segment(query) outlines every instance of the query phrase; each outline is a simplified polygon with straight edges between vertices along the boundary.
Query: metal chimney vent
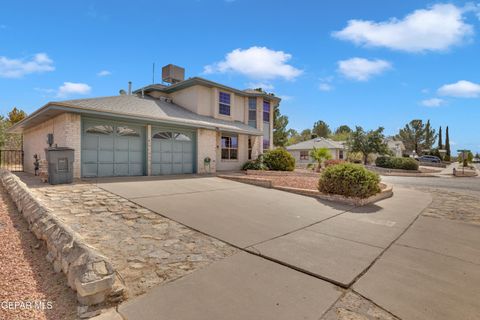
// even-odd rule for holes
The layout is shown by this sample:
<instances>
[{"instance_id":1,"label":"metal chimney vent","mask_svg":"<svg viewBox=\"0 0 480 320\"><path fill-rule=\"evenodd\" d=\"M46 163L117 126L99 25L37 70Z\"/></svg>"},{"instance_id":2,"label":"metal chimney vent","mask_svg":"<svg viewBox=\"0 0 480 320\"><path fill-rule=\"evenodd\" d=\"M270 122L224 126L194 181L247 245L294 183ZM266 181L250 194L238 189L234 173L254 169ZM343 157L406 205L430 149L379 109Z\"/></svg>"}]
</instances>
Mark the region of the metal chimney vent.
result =
<instances>
[{"instance_id":1,"label":"metal chimney vent","mask_svg":"<svg viewBox=\"0 0 480 320\"><path fill-rule=\"evenodd\" d=\"M185 77L185 69L181 67L173 65L174 64L168 64L162 68L162 81L173 84L179 82L183 81Z\"/></svg>"}]
</instances>

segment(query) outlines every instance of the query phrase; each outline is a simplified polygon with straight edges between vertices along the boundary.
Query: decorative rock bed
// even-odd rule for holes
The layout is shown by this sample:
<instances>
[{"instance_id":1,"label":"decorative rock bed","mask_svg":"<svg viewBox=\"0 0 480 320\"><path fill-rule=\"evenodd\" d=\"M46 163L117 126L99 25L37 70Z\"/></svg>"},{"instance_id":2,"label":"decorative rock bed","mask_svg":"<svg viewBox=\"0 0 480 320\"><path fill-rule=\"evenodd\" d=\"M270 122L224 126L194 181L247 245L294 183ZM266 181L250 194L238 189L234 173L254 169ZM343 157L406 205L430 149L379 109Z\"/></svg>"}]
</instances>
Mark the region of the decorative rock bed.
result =
<instances>
[{"instance_id":1,"label":"decorative rock bed","mask_svg":"<svg viewBox=\"0 0 480 320\"><path fill-rule=\"evenodd\" d=\"M219 175L218 177L254 185L267 188L272 188L284 191L303 195L313 197L324 200L331 201L356 206L364 206L393 196L393 187L384 183L380 183L381 188L381 192L368 198L356 198L333 194L326 194L314 189L300 188L276 184L271 178L281 176L283 172L263 171L265 172L260 171L256 172L256 177L252 173L248 174L249 169L246 175ZM314 175L311 174L303 176L309 179L318 178L318 174ZM283 176L297 176L290 173Z\"/></svg>"},{"instance_id":2,"label":"decorative rock bed","mask_svg":"<svg viewBox=\"0 0 480 320\"><path fill-rule=\"evenodd\" d=\"M108 259L86 244L80 236L56 217L51 211L38 201L25 184L17 176L6 170L0 168L0 179L18 209L29 223L31 230L37 238L45 241L48 249L47 260L53 263L54 269L58 272L63 271L67 277L68 285L77 292L77 299L81 304L90 305L101 303L110 300L116 301L121 300L123 293L123 287L116 277L114 269Z\"/></svg>"}]
</instances>

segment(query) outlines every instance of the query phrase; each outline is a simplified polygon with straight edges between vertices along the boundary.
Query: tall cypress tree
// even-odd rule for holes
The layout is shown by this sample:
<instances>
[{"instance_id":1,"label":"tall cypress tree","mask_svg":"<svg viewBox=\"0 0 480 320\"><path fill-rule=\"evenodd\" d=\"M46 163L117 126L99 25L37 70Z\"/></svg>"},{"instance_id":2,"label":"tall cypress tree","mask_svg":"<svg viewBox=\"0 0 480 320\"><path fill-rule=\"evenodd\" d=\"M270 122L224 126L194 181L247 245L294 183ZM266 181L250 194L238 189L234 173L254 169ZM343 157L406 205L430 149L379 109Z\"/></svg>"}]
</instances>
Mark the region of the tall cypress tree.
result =
<instances>
[{"instance_id":1,"label":"tall cypress tree","mask_svg":"<svg viewBox=\"0 0 480 320\"><path fill-rule=\"evenodd\" d=\"M442 127L440 126L439 130L438 141L438 148L439 150L443 149L442 131Z\"/></svg>"},{"instance_id":2,"label":"tall cypress tree","mask_svg":"<svg viewBox=\"0 0 480 320\"><path fill-rule=\"evenodd\" d=\"M446 140L445 145L446 153L445 160L450 161L451 157L450 143L449 136L449 128L447 125L446 130Z\"/></svg>"}]
</instances>

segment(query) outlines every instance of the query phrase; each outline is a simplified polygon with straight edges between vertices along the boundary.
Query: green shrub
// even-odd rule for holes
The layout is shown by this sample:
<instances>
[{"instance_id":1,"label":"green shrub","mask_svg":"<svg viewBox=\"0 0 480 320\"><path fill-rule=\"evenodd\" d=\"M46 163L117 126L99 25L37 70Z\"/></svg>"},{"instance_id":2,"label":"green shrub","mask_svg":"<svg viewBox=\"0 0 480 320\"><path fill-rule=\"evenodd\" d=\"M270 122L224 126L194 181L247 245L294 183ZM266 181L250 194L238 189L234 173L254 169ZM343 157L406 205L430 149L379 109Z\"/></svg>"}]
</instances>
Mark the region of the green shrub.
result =
<instances>
[{"instance_id":1,"label":"green shrub","mask_svg":"<svg viewBox=\"0 0 480 320\"><path fill-rule=\"evenodd\" d=\"M242 166L242 170L268 170L268 168L265 164L263 160L263 155L259 155L257 159L248 161Z\"/></svg>"},{"instance_id":2,"label":"green shrub","mask_svg":"<svg viewBox=\"0 0 480 320\"><path fill-rule=\"evenodd\" d=\"M376 166L384 168L390 168L390 157L386 156L380 156L376 158L375 162Z\"/></svg>"},{"instance_id":3,"label":"green shrub","mask_svg":"<svg viewBox=\"0 0 480 320\"><path fill-rule=\"evenodd\" d=\"M337 194L349 197L367 198L380 192L381 191L379 185L380 179L379 175L366 169L360 165L346 163L327 167L321 175L319 180L318 187L319 191L323 193L333 194Z\"/></svg>"},{"instance_id":4,"label":"green shrub","mask_svg":"<svg viewBox=\"0 0 480 320\"><path fill-rule=\"evenodd\" d=\"M295 159L289 152L284 149L280 148L268 151L264 154L263 160L265 164L270 170L287 171L293 171L295 167Z\"/></svg>"},{"instance_id":5,"label":"green shrub","mask_svg":"<svg viewBox=\"0 0 480 320\"><path fill-rule=\"evenodd\" d=\"M418 166L419 166L417 161L411 158L389 157L385 156L381 156L377 158L375 162L376 166L384 168L396 169L409 170L418 170Z\"/></svg>"}]
</instances>

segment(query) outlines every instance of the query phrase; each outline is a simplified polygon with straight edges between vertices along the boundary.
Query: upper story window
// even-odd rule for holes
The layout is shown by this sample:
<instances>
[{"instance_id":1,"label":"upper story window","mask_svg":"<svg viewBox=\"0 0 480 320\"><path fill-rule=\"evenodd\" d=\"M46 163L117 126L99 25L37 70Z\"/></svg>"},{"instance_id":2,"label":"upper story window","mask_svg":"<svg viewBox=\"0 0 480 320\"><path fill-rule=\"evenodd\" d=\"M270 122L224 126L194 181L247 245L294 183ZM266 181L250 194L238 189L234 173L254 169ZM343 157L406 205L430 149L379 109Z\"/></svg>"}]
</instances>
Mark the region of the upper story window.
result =
<instances>
[{"instance_id":1,"label":"upper story window","mask_svg":"<svg viewBox=\"0 0 480 320\"><path fill-rule=\"evenodd\" d=\"M249 126L256 128L257 126L256 122L257 116L257 98L255 97L249 97L248 102L248 122Z\"/></svg>"},{"instance_id":2,"label":"upper story window","mask_svg":"<svg viewBox=\"0 0 480 320\"><path fill-rule=\"evenodd\" d=\"M219 114L224 115L230 116L231 112L231 95L228 93L223 92L219 92Z\"/></svg>"},{"instance_id":3,"label":"upper story window","mask_svg":"<svg viewBox=\"0 0 480 320\"><path fill-rule=\"evenodd\" d=\"M266 122L270 122L270 102L271 101L265 100L263 102L263 121Z\"/></svg>"}]
</instances>

